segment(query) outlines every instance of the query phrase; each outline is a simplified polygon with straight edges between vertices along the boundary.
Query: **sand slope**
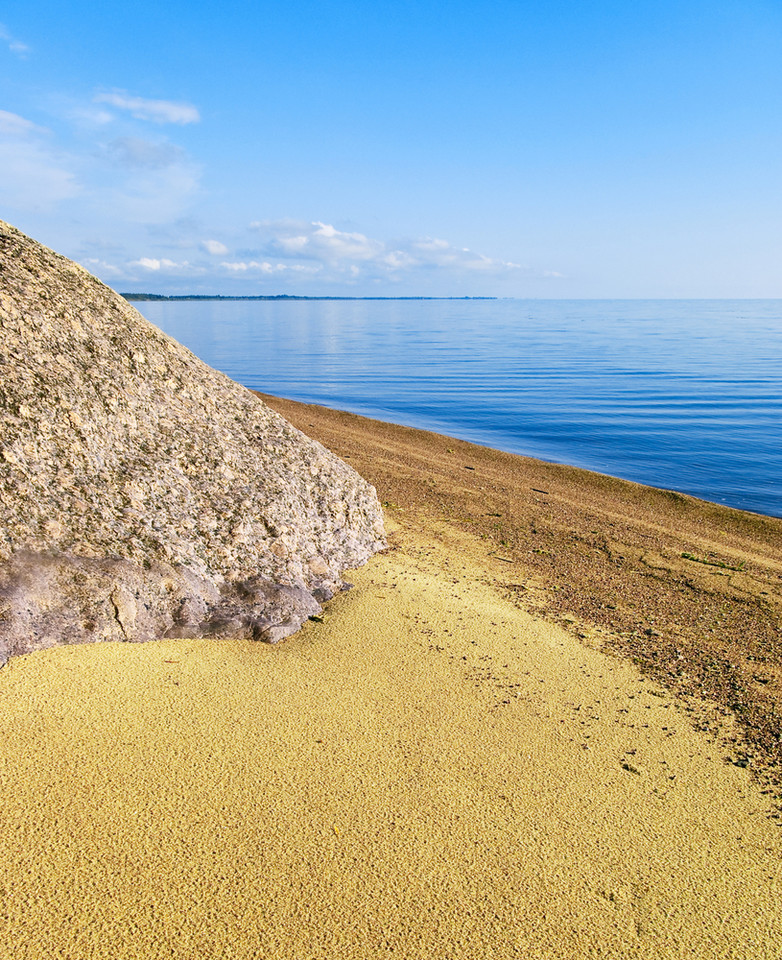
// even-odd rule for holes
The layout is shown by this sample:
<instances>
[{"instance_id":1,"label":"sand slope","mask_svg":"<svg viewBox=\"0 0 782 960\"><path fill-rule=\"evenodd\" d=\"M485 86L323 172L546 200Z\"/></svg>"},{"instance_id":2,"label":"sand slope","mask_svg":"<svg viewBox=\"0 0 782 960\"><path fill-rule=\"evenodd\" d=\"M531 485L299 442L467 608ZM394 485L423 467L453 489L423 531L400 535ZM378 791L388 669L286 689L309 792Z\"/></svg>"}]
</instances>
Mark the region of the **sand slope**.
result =
<instances>
[{"instance_id":1,"label":"sand slope","mask_svg":"<svg viewBox=\"0 0 782 960\"><path fill-rule=\"evenodd\" d=\"M518 608L492 585L502 566L480 539L435 522L396 528L394 548L354 574L355 589L331 601L324 618L277 648L239 641L170 641L61 648L13 660L0 673L2 817L0 821L0 956L11 958L285 958L417 958L782 957L782 838L764 796L747 771L724 763L719 746L693 730L687 714L634 668L583 645L573 635Z\"/></svg>"},{"instance_id":2,"label":"sand slope","mask_svg":"<svg viewBox=\"0 0 782 960\"><path fill-rule=\"evenodd\" d=\"M279 398L264 397L273 408L355 466L375 487L394 515L443 522L476 535L507 562L498 580L518 602L630 659L680 695L706 696L738 719L743 738L729 748L733 759L764 771L782 798L782 519L756 515L583 470L505 453L443 436Z\"/></svg>"}]
</instances>

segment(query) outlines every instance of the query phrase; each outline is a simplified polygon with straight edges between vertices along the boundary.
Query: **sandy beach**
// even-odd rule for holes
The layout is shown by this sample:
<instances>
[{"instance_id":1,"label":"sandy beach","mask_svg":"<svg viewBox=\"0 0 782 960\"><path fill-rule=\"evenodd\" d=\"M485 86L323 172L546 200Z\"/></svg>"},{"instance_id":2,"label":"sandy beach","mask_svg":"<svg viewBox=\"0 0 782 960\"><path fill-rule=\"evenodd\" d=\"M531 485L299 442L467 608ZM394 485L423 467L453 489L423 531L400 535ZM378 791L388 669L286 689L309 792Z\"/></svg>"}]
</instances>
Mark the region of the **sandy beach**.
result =
<instances>
[{"instance_id":1,"label":"sandy beach","mask_svg":"<svg viewBox=\"0 0 782 960\"><path fill-rule=\"evenodd\" d=\"M0 957L17 959L236 958L243 960L522 958L782 958L782 832L779 807L782 563L782 521L745 514L675 495L320 408L265 397L270 406L344 458L376 486L385 508L390 548L350 575L354 586L282 645L184 640L60 648L13 659L0 672L2 816L0 820Z\"/></svg>"}]
</instances>

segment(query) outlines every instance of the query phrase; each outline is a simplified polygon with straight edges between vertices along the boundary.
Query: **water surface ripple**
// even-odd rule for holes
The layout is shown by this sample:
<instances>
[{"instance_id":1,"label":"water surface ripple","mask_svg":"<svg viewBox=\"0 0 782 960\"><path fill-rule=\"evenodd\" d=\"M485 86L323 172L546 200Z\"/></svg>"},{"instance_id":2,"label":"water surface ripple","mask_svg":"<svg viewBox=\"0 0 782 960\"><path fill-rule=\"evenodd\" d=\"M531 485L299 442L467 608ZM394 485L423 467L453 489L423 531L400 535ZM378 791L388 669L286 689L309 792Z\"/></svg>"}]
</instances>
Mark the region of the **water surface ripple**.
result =
<instances>
[{"instance_id":1,"label":"water surface ripple","mask_svg":"<svg viewBox=\"0 0 782 960\"><path fill-rule=\"evenodd\" d=\"M757 512L782 517L782 301L265 301L148 302L135 304L151 320L206 361L248 387L442 433L513 452L577 466Z\"/></svg>"}]
</instances>

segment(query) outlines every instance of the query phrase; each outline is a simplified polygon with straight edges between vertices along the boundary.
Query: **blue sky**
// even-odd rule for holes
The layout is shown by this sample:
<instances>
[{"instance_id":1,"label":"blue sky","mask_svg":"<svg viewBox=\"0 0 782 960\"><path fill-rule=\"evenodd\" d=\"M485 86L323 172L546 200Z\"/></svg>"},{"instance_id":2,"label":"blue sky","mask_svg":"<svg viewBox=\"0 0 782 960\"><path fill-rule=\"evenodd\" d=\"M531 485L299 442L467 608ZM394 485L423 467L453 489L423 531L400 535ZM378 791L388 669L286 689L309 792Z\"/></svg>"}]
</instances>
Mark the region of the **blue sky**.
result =
<instances>
[{"instance_id":1,"label":"blue sky","mask_svg":"<svg viewBox=\"0 0 782 960\"><path fill-rule=\"evenodd\" d=\"M657 0L650 2L483 0L265 2L98 4L81 0L5 0L0 9L0 217L86 266L116 289L171 293L588 297L782 297L782 2L778 0Z\"/></svg>"}]
</instances>

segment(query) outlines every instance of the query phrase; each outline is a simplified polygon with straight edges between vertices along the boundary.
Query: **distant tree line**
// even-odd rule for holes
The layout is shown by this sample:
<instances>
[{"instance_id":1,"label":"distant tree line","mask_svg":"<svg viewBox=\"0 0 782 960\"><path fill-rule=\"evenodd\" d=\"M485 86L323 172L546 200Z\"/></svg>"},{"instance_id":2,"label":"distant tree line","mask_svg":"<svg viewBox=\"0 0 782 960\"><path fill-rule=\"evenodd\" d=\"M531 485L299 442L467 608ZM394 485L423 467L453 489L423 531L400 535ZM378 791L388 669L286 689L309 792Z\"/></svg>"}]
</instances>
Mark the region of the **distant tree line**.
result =
<instances>
[{"instance_id":1,"label":"distant tree line","mask_svg":"<svg viewBox=\"0 0 782 960\"><path fill-rule=\"evenodd\" d=\"M341 301L345 300L354 301L386 301L397 300L408 301L431 300L493 300L497 297L438 297L416 296L385 297L381 296L352 297L348 296L311 296L283 295L232 296L220 295L163 295L147 293L136 293L124 292L119 295L129 301L276 301L283 300L306 301Z\"/></svg>"}]
</instances>

